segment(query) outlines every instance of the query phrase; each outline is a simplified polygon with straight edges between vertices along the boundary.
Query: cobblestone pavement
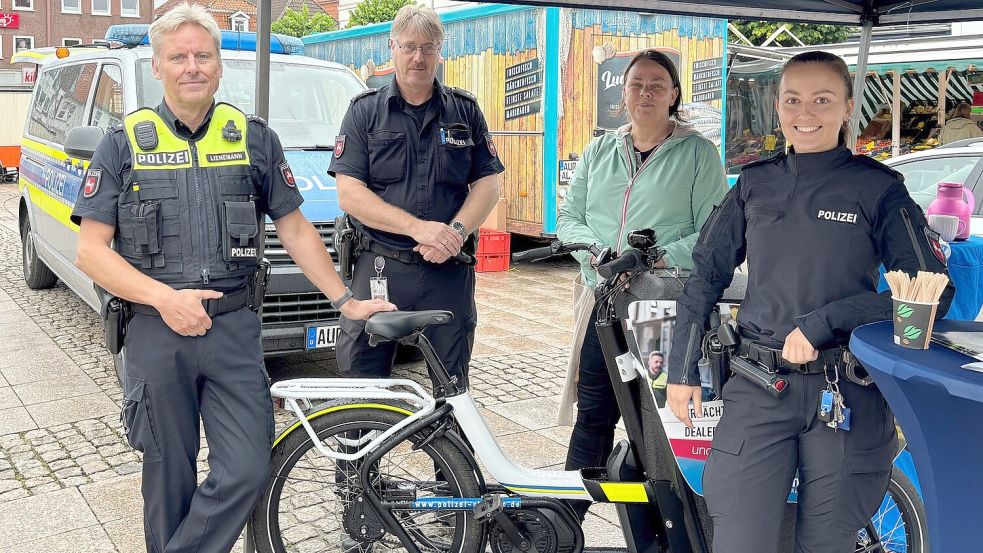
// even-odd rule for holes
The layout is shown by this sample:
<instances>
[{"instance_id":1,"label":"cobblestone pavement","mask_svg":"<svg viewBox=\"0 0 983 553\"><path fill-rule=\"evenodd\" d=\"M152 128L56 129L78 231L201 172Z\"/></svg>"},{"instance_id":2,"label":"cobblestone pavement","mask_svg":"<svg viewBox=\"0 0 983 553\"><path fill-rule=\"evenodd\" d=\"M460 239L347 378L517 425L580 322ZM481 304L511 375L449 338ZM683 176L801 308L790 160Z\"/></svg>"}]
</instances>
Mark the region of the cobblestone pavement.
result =
<instances>
[{"instance_id":1,"label":"cobblestone pavement","mask_svg":"<svg viewBox=\"0 0 983 553\"><path fill-rule=\"evenodd\" d=\"M0 189L0 295L0 359L0 550L43 551L142 551L142 501L139 494L140 457L126 443L119 420L121 394L111 358L102 345L102 329L97 315L61 282L51 290L33 291L23 284L20 242L17 227L17 187L4 185ZM471 391L493 431L502 438L503 449L519 462L534 467L561 468L564 459L570 428L554 426L572 333L570 282L577 270L571 261L523 264L506 273L478 274L479 319L471 373ZM304 376L337 376L333 354L287 356L268 360L268 369L274 380ZM585 526L588 544L623 545L613 509L601 508L591 514ZM419 362L399 366L396 374L429 385L425 369ZM198 468L207 470L207 448L204 441ZM280 412L277 423L284 424L290 417Z\"/></svg>"}]
</instances>

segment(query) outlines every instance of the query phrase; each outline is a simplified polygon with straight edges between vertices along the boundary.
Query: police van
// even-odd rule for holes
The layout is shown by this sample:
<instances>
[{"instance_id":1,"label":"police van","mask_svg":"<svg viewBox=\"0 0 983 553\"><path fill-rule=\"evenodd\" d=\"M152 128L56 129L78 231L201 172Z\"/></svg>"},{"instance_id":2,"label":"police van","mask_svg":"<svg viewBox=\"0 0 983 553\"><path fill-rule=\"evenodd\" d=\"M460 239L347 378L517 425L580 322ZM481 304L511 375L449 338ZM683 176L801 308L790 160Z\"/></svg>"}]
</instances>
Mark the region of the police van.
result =
<instances>
[{"instance_id":1,"label":"police van","mask_svg":"<svg viewBox=\"0 0 983 553\"><path fill-rule=\"evenodd\" d=\"M66 48L46 48L17 52L11 62L37 65L37 76L21 144L19 220L25 283L32 289L50 288L60 279L95 310L101 304L91 280L74 266L79 229L69 218L79 193L87 161L70 157L65 151L66 136L74 127L92 126L104 130L121 123L126 114L143 106L158 106L164 93L160 82L154 78L151 67L152 53L146 36L149 25L125 25L110 27L104 44ZM326 174L335 138L351 98L366 87L347 67L303 56L303 43L292 37L273 35L271 42L269 126L278 134L299 189L305 197L301 210L314 225L333 257L334 220L340 213L334 180ZM278 240L272 223L267 219L265 256L273 266L263 306L263 346L267 355L333 348L339 332L337 312L296 266ZM254 113L255 63L255 33L222 32L222 53L224 72L215 100L231 103L247 113ZM119 371L122 360L117 356L116 363Z\"/></svg>"}]
</instances>

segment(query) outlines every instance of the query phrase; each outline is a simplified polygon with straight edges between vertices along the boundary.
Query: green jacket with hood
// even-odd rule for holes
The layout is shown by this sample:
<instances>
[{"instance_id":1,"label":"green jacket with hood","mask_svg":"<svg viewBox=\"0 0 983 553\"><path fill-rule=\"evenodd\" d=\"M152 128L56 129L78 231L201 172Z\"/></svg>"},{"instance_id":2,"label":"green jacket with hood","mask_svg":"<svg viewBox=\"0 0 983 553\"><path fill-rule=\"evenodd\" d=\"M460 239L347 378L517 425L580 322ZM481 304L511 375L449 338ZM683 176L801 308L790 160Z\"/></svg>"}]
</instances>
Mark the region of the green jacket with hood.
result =
<instances>
[{"instance_id":1,"label":"green jacket with hood","mask_svg":"<svg viewBox=\"0 0 983 553\"><path fill-rule=\"evenodd\" d=\"M630 134L630 124L595 139L588 145L577 165L558 218L557 235L562 242L581 242L613 247L620 251L627 247L626 233L641 228L653 228L657 234L658 244L667 251L665 259L667 266L691 269L693 265L691 254L701 228L715 205L720 203L728 188L717 147L691 127L678 122L669 138L639 166ZM596 285L596 271L589 265L590 253L578 251L585 283L592 287Z\"/></svg>"}]
</instances>

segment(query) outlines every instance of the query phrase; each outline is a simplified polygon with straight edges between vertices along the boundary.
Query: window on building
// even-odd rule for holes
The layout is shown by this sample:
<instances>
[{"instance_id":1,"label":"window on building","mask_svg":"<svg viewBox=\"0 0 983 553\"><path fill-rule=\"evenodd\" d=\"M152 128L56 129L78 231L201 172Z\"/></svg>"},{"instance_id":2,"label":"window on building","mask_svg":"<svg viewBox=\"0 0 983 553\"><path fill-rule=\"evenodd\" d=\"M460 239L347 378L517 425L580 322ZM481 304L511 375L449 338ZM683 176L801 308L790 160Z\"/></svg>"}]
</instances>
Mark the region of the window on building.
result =
<instances>
[{"instance_id":1,"label":"window on building","mask_svg":"<svg viewBox=\"0 0 983 553\"><path fill-rule=\"evenodd\" d=\"M231 30L238 32L249 32L249 17L240 12L231 16Z\"/></svg>"},{"instance_id":2,"label":"window on building","mask_svg":"<svg viewBox=\"0 0 983 553\"><path fill-rule=\"evenodd\" d=\"M34 0L14 0L12 5L14 10L34 10Z\"/></svg>"},{"instance_id":3,"label":"window on building","mask_svg":"<svg viewBox=\"0 0 983 553\"><path fill-rule=\"evenodd\" d=\"M13 36L14 51L15 53L20 51L34 48L34 36Z\"/></svg>"},{"instance_id":4,"label":"window on building","mask_svg":"<svg viewBox=\"0 0 983 553\"><path fill-rule=\"evenodd\" d=\"M91 2L92 14L97 15L111 15L110 0L92 0Z\"/></svg>"},{"instance_id":5,"label":"window on building","mask_svg":"<svg viewBox=\"0 0 983 553\"><path fill-rule=\"evenodd\" d=\"M129 17L139 17L139 0L120 0L121 4L121 15Z\"/></svg>"},{"instance_id":6,"label":"window on building","mask_svg":"<svg viewBox=\"0 0 983 553\"><path fill-rule=\"evenodd\" d=\"M81 0L62 0L62 13L81 13Z\"/></svg>"},{"instance_id":7,"label":"window on building","mask_svg":"<svg viewBox=\"0 0 983 553\"><path fill-rule=\"evenodd\" d=\"M123 122L123 94L121 70L119 66L107 64L103 66L96 89L90 124L105 129Z\"/></svg>"},{"instance_id":8,"label":"window on building","mask_svg":"<svg viewBox=\"0 0 983 553\"><path fill-rule=\"evenodd\" d=\"M81 39L75 38L62 38L62 46L68 47L77 46L81 44Z\"/></svg>"},{"instance_id":9,"label":"window on building","mask_svg":"<svg viewBox=\"0 0 983 553\"><path fill-rule=\"evenodd\" d=\"M84 124L85 105L96 71L95 63L70 65L41 72L36 83L36 101L30 116L28 127L28 134L39 139L61 144L70 129Z\"/></svg>"}]
</instances>

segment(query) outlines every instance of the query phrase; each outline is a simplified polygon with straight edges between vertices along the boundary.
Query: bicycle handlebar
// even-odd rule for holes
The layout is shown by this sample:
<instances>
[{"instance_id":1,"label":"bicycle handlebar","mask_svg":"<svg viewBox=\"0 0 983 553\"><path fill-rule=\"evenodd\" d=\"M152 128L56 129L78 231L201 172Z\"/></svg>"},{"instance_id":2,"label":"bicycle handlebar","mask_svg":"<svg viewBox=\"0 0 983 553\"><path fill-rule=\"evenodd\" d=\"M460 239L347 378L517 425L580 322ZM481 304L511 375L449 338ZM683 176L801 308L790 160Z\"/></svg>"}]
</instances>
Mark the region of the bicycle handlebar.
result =
<instances>
[{"instance_id":1,"label":"bicycle handlebar","mask_svg":"<svg viewBox=\"0 0 983 553\"><path fill-rule=\"evenodd\" d=\"M551 246L547 246L516 253L512 255L512 261L520 261L531 260L535 261L547 258L552 256L556 253Z\"/></svg>"},{"instance_id":2,"label":"bicycle handlebar","mask_svg":"<svg viewBox=\"0 0 983 553\"><path fill-rule=\"evenodd\" d=\"M618 274L630 272L639 269L647 268L644 257L641 252L635 249L629 248L616 258L610 262L602 264L597 267L597 272L600 277L607 279Z\"/></svg>"},{"instance_id":3,"label":"bicycle handlebar","mask_svg":"<svg viewBox=\"0 0 983 553\"><path fill-rule=\"evenodd\" d=\"M589 251L593 256L600 256L603 250L592 244L580 243L565 243L558 241L553 241L550 246L537 248L513 254L512 261L539 261L557 255L579 251Z\"/></svg>"}]
</instances>

